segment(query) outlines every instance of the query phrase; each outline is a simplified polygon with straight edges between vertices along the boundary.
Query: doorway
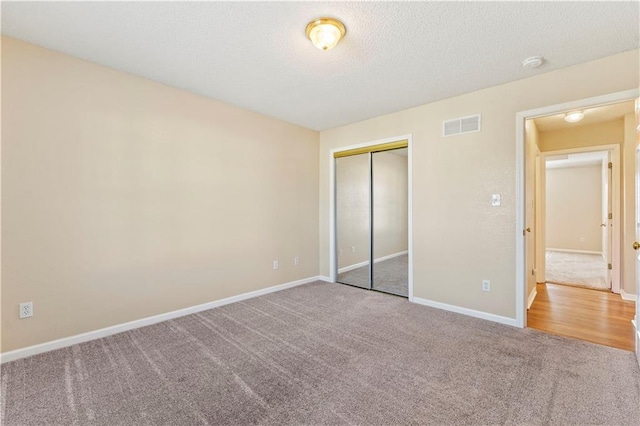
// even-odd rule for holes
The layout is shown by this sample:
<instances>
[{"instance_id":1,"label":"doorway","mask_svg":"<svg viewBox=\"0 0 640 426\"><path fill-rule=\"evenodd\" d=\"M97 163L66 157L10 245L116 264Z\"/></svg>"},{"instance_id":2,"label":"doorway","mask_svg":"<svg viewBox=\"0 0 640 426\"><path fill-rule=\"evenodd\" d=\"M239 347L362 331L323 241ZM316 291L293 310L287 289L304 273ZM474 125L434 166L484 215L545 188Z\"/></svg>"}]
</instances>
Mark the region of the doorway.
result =
<instances>
[{"instance_id":1,"label":"doorway","mask_svg":"<svg viewBox=\"0 0 640 426\"><path fill-rule=\"evenodd\" d=\"M378 141L331 151L332 202L331 211L332 254L331 261L332 281L370 290L374 290L412 299L411 210L411 135L398 139Z\"/></svg>"},{"instance_id":2,"label":"doorway","mask_svg":"<svg viewBox=\"0 0 640 426\"><path fill-rule=\"evenodd\" d=\"M517 187L518 233L516 250L517 266L517 324L523 327L527 326L527 308L531 307L529 314L530 326L557 334L594 341L584 335L594 335L604 330L596 339L595 343L608 344L597 339L612 340L616 326L608 322L619 321L624 339L633 341L634 332L631 323L635 309L635 267L629 275L629 262L623 265L622 260L631 254L626 248L630 230L628 221L634 222L627 208L635 202L628 194L633 192L633 181L628 179L635 169L632 158L627 151L635 149L636 137L625 130L633 109L627 111L639 91L633 90L604 96L518 113L517 174L520 180ZM597 187L599 178L602 191L598 197L592 196L592 207L588 233L570 235L573 246L568 248L569 252L583 252L604 258L606 293L587 289L550 284L549 276L553 275L546 262L548 248L553 248L546 240L549 236L545 229L547 218L545 210L547 199L539 194L547 189L547 160L560 162L570 160L594 163L589 178ZM527 144L530 122L549 119L565 127L566 115L578 109L587 120L581 124L581 132L556 129L555 137L539 138L540 150L536 150ZM609 122L609 127L617 127L617 133L600 132L594 124ZM565 222L563 233L578 222L576 213ZM621 315L608 316L616 305L620 307ZM575 187L572 193L565 193L564 199L577 196ZM606 170L611 163L612 168L607 179ZM590 308L586 306L588 299L594 299ZM583 305L584 311L577 312Z\"/></svg>"},{"instance_id":3,"label":"doorway","mask_svg":"<svg viewBox=\"0 0 640 426\"><path fill-rule=\"evenodd\" d=\"M540 236L542 241L536 243L544 246L544 255L536 254L536 264L544 263L544 276L540 273L536 281L606 291L612 291L612 279L616 276L616 288L619 288L619 260L614 262L612 246L619 244L619 226L614 226L613 207L619 204L619 183L619 146L613 145L609 147L578 148L571 150L549 151L541 153L541 174L545 183L536 202L545 220L536 221L536 226L542 226Z\"/></svg>"}]
</instances>

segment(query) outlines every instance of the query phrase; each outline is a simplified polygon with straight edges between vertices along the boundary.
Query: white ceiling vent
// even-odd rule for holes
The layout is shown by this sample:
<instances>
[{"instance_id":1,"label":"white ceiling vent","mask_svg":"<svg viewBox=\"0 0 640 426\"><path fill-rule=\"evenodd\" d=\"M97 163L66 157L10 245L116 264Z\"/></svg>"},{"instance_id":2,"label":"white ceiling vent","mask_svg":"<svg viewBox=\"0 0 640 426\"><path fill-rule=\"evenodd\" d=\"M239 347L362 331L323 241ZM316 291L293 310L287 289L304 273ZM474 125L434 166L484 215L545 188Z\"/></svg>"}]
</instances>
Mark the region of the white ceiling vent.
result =
<instances>
[{"instance_id":1,"label":"white ceiling vent","mask_svg":"<svg viewBox=\"0 0 640 426\"><path fill-rule=\"evenodd\" d=\"M468 116L446 121L443 122L443 136L449 136L480 131L481 129L481 114L476 114L478 115Z\"/></svg>"}]
</instances>

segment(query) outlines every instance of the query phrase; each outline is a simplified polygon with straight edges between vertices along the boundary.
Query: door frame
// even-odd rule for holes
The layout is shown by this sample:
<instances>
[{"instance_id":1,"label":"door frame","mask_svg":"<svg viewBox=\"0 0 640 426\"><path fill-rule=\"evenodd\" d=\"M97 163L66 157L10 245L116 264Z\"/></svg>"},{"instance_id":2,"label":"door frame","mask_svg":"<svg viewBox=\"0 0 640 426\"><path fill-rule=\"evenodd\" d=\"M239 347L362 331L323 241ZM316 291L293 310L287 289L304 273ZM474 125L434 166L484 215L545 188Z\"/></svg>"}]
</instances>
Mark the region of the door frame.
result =
<instances>
[{"instance_id":1,"label":"door frame","mask_svg":"<svg viewBox=\"0 0 640 426\"><path fill-rule=\"evenodd\" d=\"M408 190L408 296L408 301L413 301L413 223L412 216L413 194L412 141L412 134L408 134L331 149L329 153L330 175L329 218L330 218L329 229L329 261L330 273L329 277L331 282L335 283L337 279L337 262L336 213L335 209L336 203L336 191L335 164L334 153L385 144L397 141L407 140L407 148L408 152L407 161L408 178L407 182Z\"/></svg>"},{"instance_id":2,"label":"door frame","mask_svg":"<svg viewBox=\"0 0 640 426\"><path fill-rule=\"evenodd\" d=\"M621 166L620 145L614 144L608 145L601 145L589 147L583 147L541 152L540 155L540 166L541 182L546 182L546 166L546 157L560 155L590 152L596 152L607 151L611 152L612 172L612 212L613 216L612 223L612 257L611 261L612 265L612 276L611 291L618 294L620 293L620 287L621 267L620 263L621 233L621 221L620 194L621 190L620 179ZM543 217L546 217L546 187L541 187L541 201L540 212ZM546 221L541 221L542 225L540 245L546 250L546 235L545 231ZM541 278L546 279L546 264L545 262L544 274ZM545 259L538 259L542 262Z\"/></svg>"},{"instance_id":3,"label":"door frame","mask_svg":"<svg viewBox=\"0 0 640 426\"><path fill-rule=\"evenodd\" d=\"M525 225L525 142L526 138L525 129L525 120L564 112L568 110L588 108L626 101L635 100L640 94L640 89L634 89L552 105L521 111L516 113L516 209L515 246L516 250L515 280L516 284L516 326L523 328L526 327L527 294L526 289L526 237L522 235Z\"/></svg>"}]
</instances>

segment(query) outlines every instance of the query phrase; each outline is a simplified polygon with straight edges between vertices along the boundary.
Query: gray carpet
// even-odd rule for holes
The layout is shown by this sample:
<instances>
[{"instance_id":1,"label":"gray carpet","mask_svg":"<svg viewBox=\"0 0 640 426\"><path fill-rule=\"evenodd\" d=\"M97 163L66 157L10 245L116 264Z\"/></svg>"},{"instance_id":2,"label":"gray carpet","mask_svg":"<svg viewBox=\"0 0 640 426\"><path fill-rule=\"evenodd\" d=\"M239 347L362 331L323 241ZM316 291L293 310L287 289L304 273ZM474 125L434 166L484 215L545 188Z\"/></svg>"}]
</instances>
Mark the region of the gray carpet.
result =
<instances>
[{"instance_id":1,"label":"gray carpet","mask_svg":"<svg viewBox=\"0 0 640 426\"><path fill-rule=\"evenodd\" d=\"M50 424L153 425L344 424L379 425L425 424L638 425L640 421L640 372L633 353L527 329L523 330L410 303L406 299L336 284L314 283L3 365L1 375L2 425L37 425Z\"/></svg>"},{"instance_id":2,"label":"gray carpet","mask_svg":"<svg viewBox=\"0 0 640 426\"><path fill-rule=\"evenodd\" d=\"M560 284L604 290L608 290L610 287L607 282L607 272L606 263L602 256L598 254L572 253L562 252L551 250L546 250L546 282Z\"/></svg>"},{"instance_id":3,"label":"gray carpet","mask_svg":"<svg viewBox=\"0 0 640 426\"><path fill-rule=\"evenodd\" d=\"M373 288L376 290L406 297L408 296L408 255L399 256L380 262L374 263L374 279ZM345 283L365 288L369 288L369 266L367 265L338 275L338 282Z\"/></svg>"}]
</instances>

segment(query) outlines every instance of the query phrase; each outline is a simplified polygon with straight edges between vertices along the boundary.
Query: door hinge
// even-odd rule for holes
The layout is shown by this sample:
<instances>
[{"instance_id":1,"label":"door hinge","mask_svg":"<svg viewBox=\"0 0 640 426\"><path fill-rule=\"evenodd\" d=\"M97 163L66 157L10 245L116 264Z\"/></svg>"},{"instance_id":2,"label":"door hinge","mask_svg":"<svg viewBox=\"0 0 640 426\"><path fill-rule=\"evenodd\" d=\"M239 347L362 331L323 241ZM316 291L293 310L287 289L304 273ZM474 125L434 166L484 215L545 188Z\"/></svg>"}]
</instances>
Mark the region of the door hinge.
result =
<instances>
[{"instance_id":1,"label":"door hinge","mask_svg":"<svg viewBox=\"0 0 640 426\"><path fill-rule=\"evenodd\" d=\"M608 219L612 219L613 218L612 213L608 213Z\"/></svg>"},{"instance_id":2,"label":"door hinge","mask_svg":"<svg viewBox=\"0 0 640 426\"><path fill-rule=\"evenodd\" d=\"M612 270L612 264L610 263L608 263L608 270Z\"/></svg>"},{"instance_id":3,"label":"door hinge","mask_svg":"<svg viewBox=\"0 0 640 426\"><path fill-rule=\"evenodd\" d=\"M612 162L609 162L608 165L608 169L612 169Z\"/></svg>"}]
</instances>

